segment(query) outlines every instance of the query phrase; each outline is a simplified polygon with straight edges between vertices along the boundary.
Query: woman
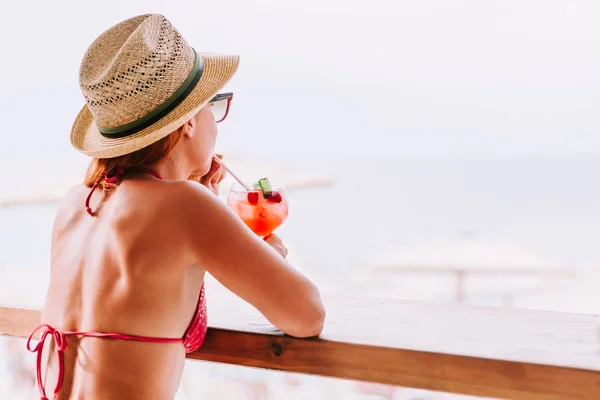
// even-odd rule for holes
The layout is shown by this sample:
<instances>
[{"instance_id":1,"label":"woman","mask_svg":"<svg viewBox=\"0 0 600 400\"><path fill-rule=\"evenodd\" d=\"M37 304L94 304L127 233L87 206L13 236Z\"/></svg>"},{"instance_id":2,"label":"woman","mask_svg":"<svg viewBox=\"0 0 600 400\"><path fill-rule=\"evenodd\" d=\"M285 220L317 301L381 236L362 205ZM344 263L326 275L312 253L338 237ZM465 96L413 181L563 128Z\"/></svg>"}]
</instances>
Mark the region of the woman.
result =
<instances>
[{"instance_id":1,"label":"woman","mask_svg":"<svg viewBox=\"0 0 600 400\"><path fill-rule=\"evenodd\" d=\"M53 228L50 284L40 326L41 339L35 348L29 341L29 349L37 353L38 385L41 398L69 399L172 399L177 391L186 354L201 346L206 330L206 312L203 281L206 271L263 313L270 322L291 336L313 337L321 332L325 313L316 287L286 262L286 248L276 235L261 241L215 196L225 173L213 156L217 130L214 108L224 102L227 114L232 95L217 95L237 70L239 56L203 55L196 53L162 15L143 15L124 21L100 35L87 50L80 68L80 85L86 101L73 126L70 139L75 148L93 158L83 185L73 188L59 207Z\"/></svg>"}]
</instances>

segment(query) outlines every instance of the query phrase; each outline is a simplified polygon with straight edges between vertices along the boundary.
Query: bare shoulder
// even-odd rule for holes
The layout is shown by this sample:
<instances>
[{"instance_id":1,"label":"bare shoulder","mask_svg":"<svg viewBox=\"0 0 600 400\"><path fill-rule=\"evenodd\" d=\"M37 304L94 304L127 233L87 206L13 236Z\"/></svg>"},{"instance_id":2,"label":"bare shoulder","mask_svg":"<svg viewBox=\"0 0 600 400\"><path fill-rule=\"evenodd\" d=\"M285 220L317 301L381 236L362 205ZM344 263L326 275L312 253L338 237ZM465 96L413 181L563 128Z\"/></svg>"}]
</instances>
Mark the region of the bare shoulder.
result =
<instances>
[{"instance_id":1,"label":"bare shoulder","mask_svg":"<svg viewBox=\"0 0 600 400\"><path fill-rule=\"evenodd\" d=\"M204 227L209 227L215 224L220 224L229 219L237 219L227 205L223 202L208 189L204 186L194 181L179 181L169 183L168 187L165 187L165 191L161 208L169 210L168 214L172 217L176 217L186 225L193 225L198 228L197 222L201 222Z\"/></svg>"},{"instance_id":2,"label":"bare shoulder","mask_svg":"<svg viewBox=\"0 0 600 400\"><path fill-rule=\"evenodd\" d=\"M87 194L91 189L82 184L78 184L70 189L59 204L55 219L55 224L67 221L80 210L85 210L85 201Z\"/></svg>"},{"instance_id":3,"label":"bare shoulder","mask_svg":"<svg viewBox=\"0 0 600 400\"><path fill-rule=\"evenodd\" d=\"M72 204L79 200L83 195L88 193L91 189L82 184L78 184L69 189L69 190L65 195L63 199L60 204L59 209L64 207L68 207ZM85 196L83 198L85 201ZM81 204L84 205L84 203Z\"/></svg>"},{"instance_id":4,"label":"bare shoulder","mask_svg":"<svg viewBox=\"0 0 600 400\"><path fill-rule=\"evenodd\" d=\"M163 192L160 197L160 201L163 202L162 206L169 207L172 211L186 214L196 209L203 209L207 207L212 207L216 206L220 203L219 199L204 186L194 181L174 181L165 183L160 189Z\"/></svg>"},{"instance_id":5,"label":"bare shoulder","mask_svg":"<svg viewBox=\"0 0 600 400\"><path fill-rule=\"evenodd\" d=\"M201 184L191 181L183 181L174 183L172 190L168 190L163 207L172 210L168 213L177 219L186 233L194 236L196 241L200 241L210 247L215 241L230 240L238 236L253 236L239 217L237 217L229 207L209 190Z\"/></svg>"},{"instance_id":6,"label":"bare shoulder","mask_svg":"<svg viewBox=\"0 0 600 400\"><path fill-rule=\"evenodd\" d=\"M61 201L55 214L52 229L52 244L65 232L68 232L85 210L85 199L89 190L85 185L81 184L73 187L68 191Z\"/></svg>"}]
</instances>

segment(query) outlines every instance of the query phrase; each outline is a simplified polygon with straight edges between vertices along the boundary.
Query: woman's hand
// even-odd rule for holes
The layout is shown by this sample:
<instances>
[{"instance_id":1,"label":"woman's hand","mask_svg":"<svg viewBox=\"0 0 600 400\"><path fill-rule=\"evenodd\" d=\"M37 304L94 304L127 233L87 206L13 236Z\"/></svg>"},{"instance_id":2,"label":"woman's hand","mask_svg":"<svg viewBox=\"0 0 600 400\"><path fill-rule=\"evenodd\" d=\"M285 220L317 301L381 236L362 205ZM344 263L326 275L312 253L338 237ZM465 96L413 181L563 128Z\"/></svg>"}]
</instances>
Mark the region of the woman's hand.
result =
<instances>
[{"instance_id":1,"label":"woman's hand","mask_svg":"<svg viewBox=\"0 0 600 400\"><path fill-rule=\"evenodd\" d=\"M220 184L226 176L226 172L219 162L211 158L211 165L209 171L203 177L193 176L189 177L189 179L200 183L209 189L213 193L217 196L219 195ZM223 155L219 154L216 154L219 159L223 159Z\"/></svg>"},{"instance_id":2,"label":"woman's hand","mask_svg":"<svg viewBox=\"0 0 600 400\"><path fill-rule=\"evenodd\" d=\"M272 234L264 238L265 241L284 258L286 258L288 253L288 249L285 246L280 238L276 235Z\"/></svg>"}]
</instances>

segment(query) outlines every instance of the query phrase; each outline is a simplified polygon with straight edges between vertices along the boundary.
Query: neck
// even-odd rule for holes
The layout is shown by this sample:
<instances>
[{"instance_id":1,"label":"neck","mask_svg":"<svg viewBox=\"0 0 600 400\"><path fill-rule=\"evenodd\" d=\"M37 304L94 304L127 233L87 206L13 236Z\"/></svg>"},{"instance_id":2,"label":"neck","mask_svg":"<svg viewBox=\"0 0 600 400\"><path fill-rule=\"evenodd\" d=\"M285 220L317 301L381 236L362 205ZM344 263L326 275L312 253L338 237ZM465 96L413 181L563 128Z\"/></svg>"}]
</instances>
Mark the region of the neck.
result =
<instances>
[{"instance_id":1,"label":"neck","mask_svg":"<svg viewBox=\"0 0 600 400\"><path fill-rule=\"evenodd\" d=\"M186 163L179 163L169 157L165 157L164 159L157 163L149 167L151 169L156 172L165 180L186 180L190 175L189 169L184 164Z\"/></svg>"}]
</instances>

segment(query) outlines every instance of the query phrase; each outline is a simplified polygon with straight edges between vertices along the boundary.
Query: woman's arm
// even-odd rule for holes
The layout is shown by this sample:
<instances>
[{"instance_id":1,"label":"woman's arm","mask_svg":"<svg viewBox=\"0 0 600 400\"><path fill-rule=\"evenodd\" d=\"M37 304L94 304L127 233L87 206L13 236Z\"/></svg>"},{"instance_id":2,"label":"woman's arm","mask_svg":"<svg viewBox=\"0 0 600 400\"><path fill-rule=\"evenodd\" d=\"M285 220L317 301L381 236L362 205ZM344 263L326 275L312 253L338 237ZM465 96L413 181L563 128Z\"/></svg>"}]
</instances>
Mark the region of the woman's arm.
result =
<instances>
[{"instance_id":1,"label":"woman's arm","mask_svg":"<svg viewBox=\"0 0 600 400\"><path fill-rule=\"evenodd\" d=\"M325 312L319 293L315 285L291 266L282 256L263 240L256 235L224 204L203 186L186 181L179 197L179 210L185 236L191 239L191 245L201 265L226 287L258 309L270 322L289 335L299 337L310 337L319 335L323 327Z\"/></svg>"}]
</instances>

